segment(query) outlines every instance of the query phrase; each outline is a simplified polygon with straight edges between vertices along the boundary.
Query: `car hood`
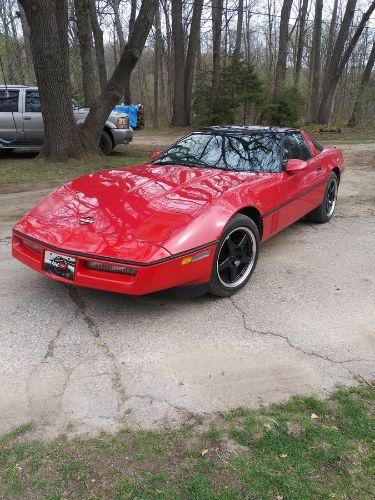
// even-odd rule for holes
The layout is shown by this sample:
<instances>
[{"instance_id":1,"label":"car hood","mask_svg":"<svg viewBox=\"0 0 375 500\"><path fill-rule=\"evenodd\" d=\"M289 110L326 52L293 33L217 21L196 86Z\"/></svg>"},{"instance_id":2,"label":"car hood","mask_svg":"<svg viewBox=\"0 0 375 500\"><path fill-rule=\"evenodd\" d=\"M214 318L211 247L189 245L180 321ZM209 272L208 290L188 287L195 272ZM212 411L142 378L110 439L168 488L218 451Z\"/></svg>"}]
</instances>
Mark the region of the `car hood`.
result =
<instances>
[{"instance_id":1,"label":"car hood","mask_svg":"<svg viewBox=\"0 0 375 500\"><path fill-rule=\"evenodd\" d=\"M55 247L63 249L137 261L151 261L171 255L163 246L175 231L182 229L214 202L214 200L243 181L243 175L256 181L258 174L242 174L211 169L191 168L182 166L158 165L147 164L125 169L111 170L90 174L74 180L58 189L35 207L15 226L15 230Z\"/></svg>"}]
</instances>

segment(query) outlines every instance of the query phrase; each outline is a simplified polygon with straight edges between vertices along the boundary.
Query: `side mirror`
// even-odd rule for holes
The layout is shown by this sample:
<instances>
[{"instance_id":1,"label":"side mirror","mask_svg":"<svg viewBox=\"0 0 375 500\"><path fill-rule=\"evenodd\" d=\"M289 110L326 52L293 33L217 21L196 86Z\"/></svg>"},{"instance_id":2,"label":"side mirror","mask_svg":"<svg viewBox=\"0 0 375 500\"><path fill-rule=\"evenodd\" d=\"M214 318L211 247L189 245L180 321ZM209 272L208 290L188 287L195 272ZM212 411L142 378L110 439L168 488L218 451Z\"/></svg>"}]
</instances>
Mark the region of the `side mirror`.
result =
<instances>
[{"instance_id":1,"label":"side mirror","mask_svg":"<svg viewBox=\"0 0 375 500\"><path fill-rule=\"evenodd\" d=\"M285 169L286 172L292 173L302 171L306 169L308 165L306 161L299 159L289 159L287 163Z\"/></svg>"},{"instance_id":2,"label":"side mirror","mask_svg":"<svg viewBox=\"0 0 375 500\"><path fill-rule=\"evenodd\" d=\"M162 153L162 151L156 151L152 153L150 158L151 162L152 162L158 159L159 157Z\"/></svg>"}]
</instances>

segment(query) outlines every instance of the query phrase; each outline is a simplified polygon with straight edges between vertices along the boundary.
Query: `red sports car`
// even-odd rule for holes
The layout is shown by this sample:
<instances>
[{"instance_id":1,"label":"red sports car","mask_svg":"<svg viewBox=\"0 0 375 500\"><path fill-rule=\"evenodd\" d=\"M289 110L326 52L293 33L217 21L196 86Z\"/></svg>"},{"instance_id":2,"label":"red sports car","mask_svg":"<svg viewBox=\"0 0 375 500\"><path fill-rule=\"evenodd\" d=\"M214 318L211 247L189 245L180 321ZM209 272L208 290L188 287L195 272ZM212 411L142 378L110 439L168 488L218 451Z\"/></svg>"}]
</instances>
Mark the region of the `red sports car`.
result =
<instances>
[{"instance_id":1,"label":"red sports car","mask_svg":"<svg viewBox=\"0 0 375 500\"><path fill-rule=\"evenodd\" d=\"M25 215L14 227L12 248L14 257L35 270L60 282L129 294L139 295L173 287L201 285L214 295L229 296L246 284L256 267L260 243L305 216L311 221L324 223L331 218L336 205L338 187L344 167L342 153L336 148L324 148L310 139L307 134L296 129L267 127L225 127L204 128L181 139L163 152L153 153L150 163L90 174L74 180L59 188Z\"/></svg>"}]
</instances>

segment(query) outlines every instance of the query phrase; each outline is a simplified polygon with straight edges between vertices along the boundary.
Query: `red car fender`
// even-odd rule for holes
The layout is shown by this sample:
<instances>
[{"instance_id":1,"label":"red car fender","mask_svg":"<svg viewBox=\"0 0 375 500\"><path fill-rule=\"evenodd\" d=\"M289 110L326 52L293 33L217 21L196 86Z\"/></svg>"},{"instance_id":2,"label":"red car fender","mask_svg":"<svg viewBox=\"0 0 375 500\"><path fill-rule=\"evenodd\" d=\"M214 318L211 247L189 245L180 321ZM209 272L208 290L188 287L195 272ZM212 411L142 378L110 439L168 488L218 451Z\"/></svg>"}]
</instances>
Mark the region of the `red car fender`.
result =
<instances>
[{"instance_id":1,"label":"red car fender","mask_svg":"<svg viewBox=\"0 0 375 500\"><path fill-rule=\"evenodd\" d=\"M170 238L163 243L163 247L172 254L177 254L202 245L212 245L217 243L220 239L224 229L232 217L237 213L254 214L255 222L262 226L262 214L279 203L279 174L274 174L269 174L270 180L268 187L268 193L259 194L266 188L264 182L258 184L260 186L244 182L244 184L239 190L238 186L221 197L212 204L203 212L179 230L174 232Z\"/></svg>"}]
</instances>

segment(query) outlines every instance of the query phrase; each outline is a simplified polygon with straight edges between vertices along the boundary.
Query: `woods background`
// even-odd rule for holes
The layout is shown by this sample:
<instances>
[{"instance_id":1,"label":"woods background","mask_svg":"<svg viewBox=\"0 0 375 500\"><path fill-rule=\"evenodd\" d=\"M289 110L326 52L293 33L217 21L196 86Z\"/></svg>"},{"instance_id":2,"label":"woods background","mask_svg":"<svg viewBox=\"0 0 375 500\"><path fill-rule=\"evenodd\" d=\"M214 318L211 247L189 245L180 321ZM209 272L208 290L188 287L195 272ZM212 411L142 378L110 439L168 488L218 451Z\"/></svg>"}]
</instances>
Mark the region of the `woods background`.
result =
<instances>
[{"instance_id":1,"label":"woods background","mask_svg":"<svg viewBox=\"0 0 375 500\"><path fill-rule=\"evenodd\" d=\"M369 127L375 126L375 84L371 77L375 56L375 26L371 18L375 3L367 0L196 0L161 0L155 3L155 12L145 46L131 76L130 85L125 85L119 102L144 104L147 124L184 126L212 123L243 123L260 122L287 125L310 123L340 125L358 125ZM66 29L68 37L69 73L72 97L89 107L93 106L119 63L143 2L139 0L67 0L59 2L67 7ZM54 1L0 0L0 51L8 84L36 84L30 34L30 17L24 14L32 3L40 20ZM47 14L39 28L47 33L52 29ZM49 60L50 65L58 64L57 60Z\"/></svg>"}]
</instances>

